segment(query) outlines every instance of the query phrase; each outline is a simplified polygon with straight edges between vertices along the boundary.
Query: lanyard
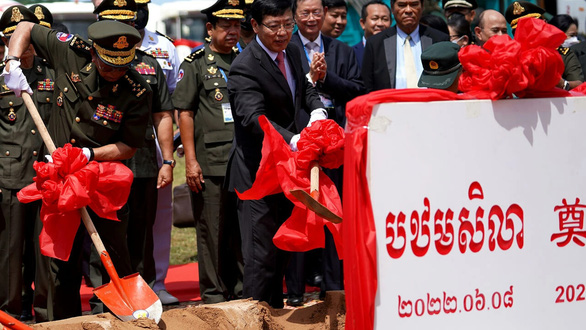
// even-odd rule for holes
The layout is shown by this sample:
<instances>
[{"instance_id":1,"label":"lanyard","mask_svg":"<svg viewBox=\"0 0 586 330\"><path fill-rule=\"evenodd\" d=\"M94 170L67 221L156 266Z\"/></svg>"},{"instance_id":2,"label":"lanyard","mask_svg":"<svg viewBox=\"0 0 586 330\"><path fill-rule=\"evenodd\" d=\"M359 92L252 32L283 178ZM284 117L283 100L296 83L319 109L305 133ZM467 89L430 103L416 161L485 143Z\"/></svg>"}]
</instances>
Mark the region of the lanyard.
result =
<instances>
[{"instance_id":1,"label":"lanyard","mask_svg":"<svg viewBox=\"0 0 586 330\"><path fill-rule=\"evenodd\" d=\"M238 42L237 45L236 45L240 53L241 51L242 53L242 48L240 44L240 42Z\"/></svg>"},{"instance_id":2,"label":"lanyard","mask_svg":"<svg viewBox=\"0 0 586 330\"><path fill-rule=\"evenodd\" d=\"M307 48L304 46L303 48L307 59L309 64L311 64L312 60L312 58L311 60L307 51ZM323 38L320 38L321 42L320 47L320 53L323 53Z\"/></svg>"},{"instance_id":3,"label":"lanyard","mask_svg":"<svg viewBox=\"0 0 586 330\"><path fill-rule=\"evenodd\" d=\"M223 69L219 67L218 68L220 71L222 75L222 76L227 83L227 77Z\"/></svg>"}]
</instances>

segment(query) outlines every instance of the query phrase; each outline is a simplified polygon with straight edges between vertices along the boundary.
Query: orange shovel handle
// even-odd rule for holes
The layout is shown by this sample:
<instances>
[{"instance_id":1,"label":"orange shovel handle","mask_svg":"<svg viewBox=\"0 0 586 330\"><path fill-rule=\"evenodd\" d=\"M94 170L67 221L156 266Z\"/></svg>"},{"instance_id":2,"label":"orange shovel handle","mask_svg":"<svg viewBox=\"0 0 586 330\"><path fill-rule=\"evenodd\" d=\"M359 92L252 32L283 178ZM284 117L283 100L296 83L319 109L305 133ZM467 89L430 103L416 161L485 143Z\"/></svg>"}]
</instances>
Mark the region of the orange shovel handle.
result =
<instances>
[{"instance_id":1,"label":"orange shovel handle","mask_svg":"<svg viewBox=\"0 0 586 330\"><path fill-rule=\"evenodd\" d=\"M32 329L32 328L21 322L13 317L2 311L0 311L0 323L4 328L14 330L25 330Z\"/></svg>"}]
</instances>

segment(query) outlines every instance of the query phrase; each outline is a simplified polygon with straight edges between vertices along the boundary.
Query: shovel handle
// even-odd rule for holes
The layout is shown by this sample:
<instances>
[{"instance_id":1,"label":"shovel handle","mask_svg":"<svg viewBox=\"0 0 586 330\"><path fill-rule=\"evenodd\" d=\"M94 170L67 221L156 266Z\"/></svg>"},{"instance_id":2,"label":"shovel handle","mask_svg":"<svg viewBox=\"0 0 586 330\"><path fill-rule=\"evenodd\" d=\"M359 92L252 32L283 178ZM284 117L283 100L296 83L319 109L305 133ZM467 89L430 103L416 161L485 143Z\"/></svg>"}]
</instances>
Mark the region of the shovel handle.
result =
<instances>
[{"instance_id":1,"label":"shovel handle","mask_svg":"<svg viewBox=\"0 0 586 330\"><path fill-rule=\"evenodd\" d=\"M317 200L319 196L319 167L318 162L314 161L312 164L310 175L310 194L313 198Z\"/></svg>"},{"instance_id":2,"label":"shovel handle","mask_svg":"<svg viewBox=\"0 0 586 330\"><path fill-rule=\"evenodd\" d=\"M22 97L33 120L42 138L44 143L51 154L56 150L56 147L50 136L46 127L30 95L26 92L22 92ZM81 211L82 220L99 254L106 250L89 215L85 207L79 210Z\"/></svg>"}]
</instances>

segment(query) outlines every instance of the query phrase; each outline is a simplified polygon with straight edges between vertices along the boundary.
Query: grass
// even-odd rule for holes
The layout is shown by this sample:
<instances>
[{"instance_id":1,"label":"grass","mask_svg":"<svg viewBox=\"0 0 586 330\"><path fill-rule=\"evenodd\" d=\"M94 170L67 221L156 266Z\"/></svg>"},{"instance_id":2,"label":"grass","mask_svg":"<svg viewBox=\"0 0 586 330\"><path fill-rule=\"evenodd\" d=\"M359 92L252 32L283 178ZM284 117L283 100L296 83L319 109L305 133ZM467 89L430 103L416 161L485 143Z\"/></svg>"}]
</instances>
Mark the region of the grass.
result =
<instances>
[{"instance_id":1,"label":"grass","mask_svg":"<svg viewBox=\"0 0 586 330\"><path fill-rule=\"evenodd\" d=\"M191 227L183 228L178 228L173 226L171 234L171 242L170 265L178 265L197 261L196 234L195 228ZM176 166L173 174L174 176L173 187L185 183L185 158L180 158L175 155L175 159L177 160Z\"/></svg>"}]
</instances>

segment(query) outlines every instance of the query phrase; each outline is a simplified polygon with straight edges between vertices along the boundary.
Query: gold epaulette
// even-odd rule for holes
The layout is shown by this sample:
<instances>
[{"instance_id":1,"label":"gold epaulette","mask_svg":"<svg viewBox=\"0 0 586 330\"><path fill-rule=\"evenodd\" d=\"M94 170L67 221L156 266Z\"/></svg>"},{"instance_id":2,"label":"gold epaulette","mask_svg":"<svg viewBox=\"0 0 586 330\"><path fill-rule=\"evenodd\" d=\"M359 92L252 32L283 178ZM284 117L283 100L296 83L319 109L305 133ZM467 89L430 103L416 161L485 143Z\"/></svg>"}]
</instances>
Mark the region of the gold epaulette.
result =
<instances>
[{"instance_id":1,"label":"gold epaulette","mask_svg":"<svg viewBox=\"0 0 586 330\"><path fill-rule=\"evenodd\" d=\"M205 53L205 47L202 46L201 48L193 52L184 59L185 61L190 62L198 58L201 58Z\"/></svg>"},{"instance_id":2,"label":"gold epaulette","mask_svg":"<svg viewBox=\"0 0 586 330\"><path fill-rule=\"evenodd\" d=\"M76 36L71 40L70 45L70 47L74 49L78 49L88 51L90 51L91 48L91 44L88 42L77 36Z\"/></svg>"},{"instance_id":3,"label":"gold epaulette","mask_svg":"<svg viewBox=\"0 0 586 330\"><path fill-rule=\"evenodd\" d=\"M174 43L174 39L173 39L170 37L158 31L156 31L157 34L167 39L172 43Z\"/></svg>"},{"instance_id":4,"label":"gold epaulette","mask_svg":"<svg viewBox=\"0 0 586 330\"><path fill-rule=\"evenodd\" d=\"M147 90L147 87L142 84L140 80L136 81L131 77L130 76L130 72L136 72L136 74L140 74L136 71L132 70L127 73L124 77L130 85L132 93L138 98L142 96Z\"/></svg>"},{"instance_id":5,"label":"gold epaulette","mask_svg":"<svg viewBox=\"0 0 586 330\"><path fill-rule=\"evenodd\" d=\"M569 48L560 46L560 47L557 48L558 52L562 55L567 55L567 54L569 50Z\"/></svg>"}]
</instances>

